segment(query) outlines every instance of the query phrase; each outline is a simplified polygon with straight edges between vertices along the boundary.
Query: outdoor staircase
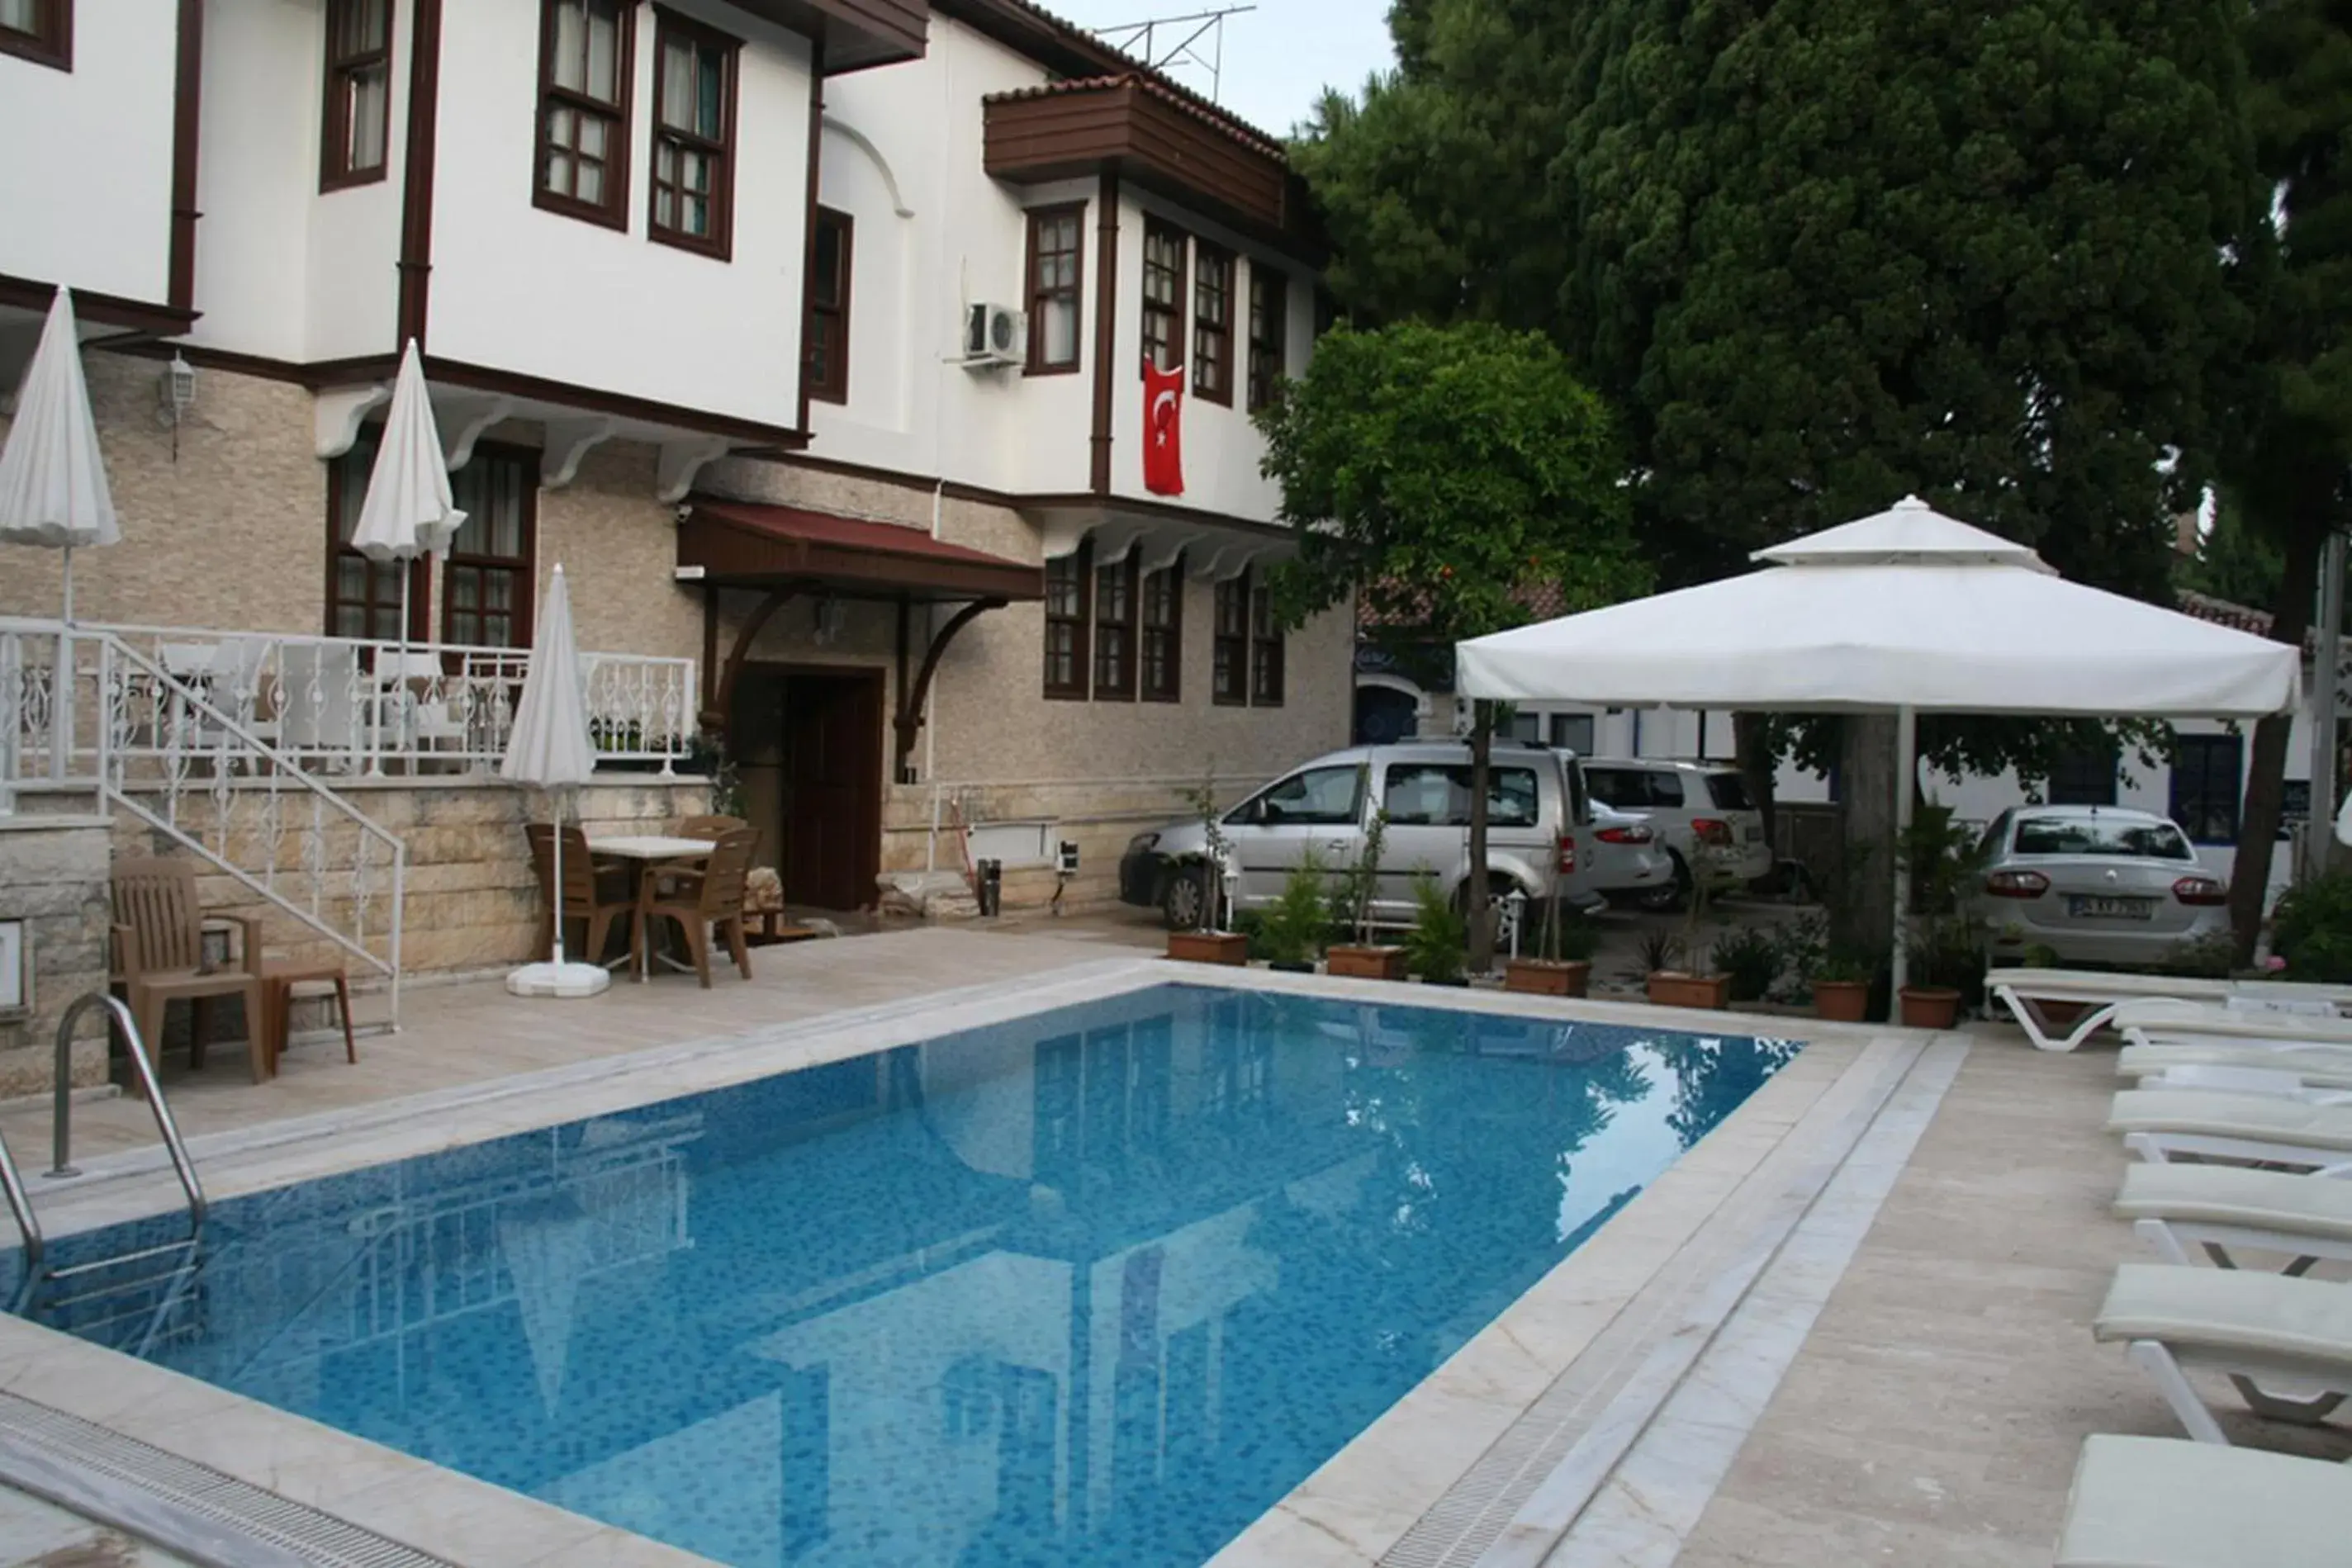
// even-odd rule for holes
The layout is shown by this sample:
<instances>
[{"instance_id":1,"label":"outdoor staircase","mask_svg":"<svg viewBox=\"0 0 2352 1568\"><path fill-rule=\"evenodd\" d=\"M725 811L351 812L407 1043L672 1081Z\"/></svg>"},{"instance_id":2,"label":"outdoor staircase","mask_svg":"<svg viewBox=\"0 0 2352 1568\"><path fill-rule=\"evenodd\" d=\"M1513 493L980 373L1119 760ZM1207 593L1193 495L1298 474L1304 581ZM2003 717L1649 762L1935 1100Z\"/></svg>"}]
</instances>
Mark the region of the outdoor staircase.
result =
<instances>
[{"instance_id":1,"label":"outdoor staircase","mask_svg":"<svg viewBox=\"0 0 2352 1568\"><path fill-rule=\"evenodd\" d=\"M0 791L37 791L53 802L83 791L106 814L129 819L189 853L302 928L305 938L344 955L357 974L382 979L396 1025L406 855L404 841L257 729L254 720L216 703L200 681L177 677L158 660L111 632L56 622L0 620Z\"/></svg>"}]
</instances>

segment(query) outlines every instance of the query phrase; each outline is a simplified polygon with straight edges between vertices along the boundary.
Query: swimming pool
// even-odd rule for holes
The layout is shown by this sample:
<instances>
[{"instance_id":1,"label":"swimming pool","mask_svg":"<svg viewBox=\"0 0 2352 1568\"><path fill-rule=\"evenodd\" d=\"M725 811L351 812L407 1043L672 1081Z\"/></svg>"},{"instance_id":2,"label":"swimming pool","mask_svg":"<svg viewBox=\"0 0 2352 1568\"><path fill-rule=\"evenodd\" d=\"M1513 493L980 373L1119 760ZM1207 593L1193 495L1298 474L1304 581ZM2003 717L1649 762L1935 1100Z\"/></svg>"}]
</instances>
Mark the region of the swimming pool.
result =
<instances>
[{"instance_id":1,"label":"swimming pool","mask_svg":"<svg viewBox=\"0 0 2352 1568\"><path fill-rule=\"evenodd\" d=\"M805 1564L1198 1564L1371 1422L1790 1059L1795 1044L1170 985L606 1116L221 1203L194 1281L123 1292L43 1320L300 1415L742 1568ZM163 1219L60 1241L61 1266L174 1233Z\"/></svg>"}]
</instances>

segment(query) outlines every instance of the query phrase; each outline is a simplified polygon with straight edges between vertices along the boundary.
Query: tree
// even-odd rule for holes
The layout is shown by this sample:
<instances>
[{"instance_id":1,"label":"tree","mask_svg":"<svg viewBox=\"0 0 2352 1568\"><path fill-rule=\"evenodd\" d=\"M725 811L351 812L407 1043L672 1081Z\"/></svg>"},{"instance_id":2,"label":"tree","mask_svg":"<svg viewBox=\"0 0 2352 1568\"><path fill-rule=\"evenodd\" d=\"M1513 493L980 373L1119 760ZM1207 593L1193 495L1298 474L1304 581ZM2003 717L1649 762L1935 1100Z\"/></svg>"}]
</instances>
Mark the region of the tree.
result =
<instances>
[{"instance_id":1,"label":"tree","mask_svg":"<svg viewBox=\"0 0 2352 1568\"><path fill-rule=\"evenodd\" d=\"M1301 154L1343 255L1348 301L1431 311L1433 289L1358 244L1412 236L1405 267L1448 261L1458 312L1543 329L1621 414L1634 480L1629 499L1643 550L1669 586L1739 570L1753 549L1882 507L1907 491L2040 550L2069 577L2150 598L2166 592L2174 515L2194 504L2215 455L2212 367L2240 342L2244 315L2221 260L2258 211L2233 8L2214 0L1596 0L1543 14L1533 0L1419 0L1399 75L1367 94L1361 115L1326 114L1322 145ZM1993 764L2032 759L2038 727L2012 722L1937 726L1945 756ZM1562 282L1549 301L1531 300L1511 257L1530 225L1567 235ZM1511 171L1446 185L1415 152L1465 148ZM1886 743L1892 726L1854 723L1843 733ZM1849 826L1886 846L1892 821Z\"/></svg>"},{"instance_id":2,"label":"tree","mask_svg":"<svg viewBox=\"0 0 2352 1568\"><path fill-rule=\"evenodd\" d=\"M1559 352L1539 336L1475 323L1448 328L1406 322L1366 331L1339 327L1321 340L1306 373L1256 417L1267 442L1263 471L1282 486L1281 517L1297 529L1300 552L1269 575L1276 613L1291 626L1360 594L1374 623L1420 647L1440 647L1524 622L1529 589L1558 587L1570 610L1602 605L1642 591L1646 582L1626 525L1622 463L1604 405L1575 379ZM1495 714L1482 702L1473 731L1471 864L1485 865L1486 766ZM1492 961L1486 880L1474 873L1470 883L1474 967Z\"/></svg>"},{"instance_id":3,"label":"tree","mask_svg":"<svg viewBox=\"0 0 2352 1568\"><path fill-rule=\"evenodd\" d=\"M2250 530L2278 551L2279 570L2271 635L2299 647L2311 622L2321 551L2326 536L2352 523L2347 465L2352 465L2352 0L2273 0L2250 9L2243 23L2244 52L2252 79L2255 162L2271 192L2270 223L2252 225L2240 243L2238 272L2257 318L2252 348L2234 385L2242 416L2225 460ZM2232 881L2231 914L2238 960L2249 961L2258 940L2270 862L2283 811L2284 766L2291 720L2277 715L2256 724Z\"/></svg>"}]
</instances>

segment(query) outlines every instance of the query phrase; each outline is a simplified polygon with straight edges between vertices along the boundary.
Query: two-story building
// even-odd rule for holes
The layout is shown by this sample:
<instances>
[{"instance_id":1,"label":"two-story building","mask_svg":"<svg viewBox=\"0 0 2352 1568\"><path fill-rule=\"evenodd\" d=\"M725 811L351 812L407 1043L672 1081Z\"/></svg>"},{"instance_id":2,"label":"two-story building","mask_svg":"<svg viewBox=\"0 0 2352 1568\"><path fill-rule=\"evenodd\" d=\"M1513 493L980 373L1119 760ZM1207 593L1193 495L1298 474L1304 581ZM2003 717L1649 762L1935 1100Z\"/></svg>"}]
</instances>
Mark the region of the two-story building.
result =
<instances>
[{"instance_id":1,"label":"two-story building","mask_svg":"<svg viewBox=\"0 0 2352 1568\"><path fill-rule=\"evenodd\" d=\"M1211 774L1232 787L1348 737L1350 627L1339 613L1284 637L1269 618L1260 574L1286 549L1250 416L1310 352L1318 308L1316 235L1277 141L1021 0L0 0L0 129L25 155L0 168L0 389L16 384L57 286L75 291L89 388L124 540L76 561L76 614L163 662L196 660L209 693L288 751L352 788L483 789L552 565L567 569L599 743L621 768L674 768L696 740L721 747L793 902L842 909L873 904L880 873L1003 858L1012 903L1047 895L1058 845L1079 845L1079 896L1108 882L1121 841ZM349 548L401 349L419 347L464 526L447 554L405 567L371 562ZM293 686L376 680L402 640L431 660L434 689L389 741L366 702L296 701ZM56 552L0 551L0 616L57 615ZM447 931L446 954L411 945L413 967L479 967L520 956L528 924L485 921L508 936Z\"/></svg>"}]
</instances>

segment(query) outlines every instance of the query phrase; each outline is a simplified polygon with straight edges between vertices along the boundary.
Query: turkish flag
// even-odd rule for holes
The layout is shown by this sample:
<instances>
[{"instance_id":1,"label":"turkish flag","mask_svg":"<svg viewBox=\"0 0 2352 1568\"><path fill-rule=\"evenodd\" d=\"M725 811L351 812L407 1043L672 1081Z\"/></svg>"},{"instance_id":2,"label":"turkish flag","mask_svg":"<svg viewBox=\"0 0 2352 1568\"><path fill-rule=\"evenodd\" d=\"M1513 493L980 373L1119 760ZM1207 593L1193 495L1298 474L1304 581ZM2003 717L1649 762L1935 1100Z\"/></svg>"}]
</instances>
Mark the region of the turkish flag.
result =
<instances>
[{"instance_id":1,"label":"turkish flag","mask_svg":"<svg viewBox=\"0 0 2352 1568\"><path fill-rule=\"evenodd\" d=\"M1155 494L1175 496L1183 494L1181 449L1181 411L1184 376L1183 367L1168 370L1147 364L1144 372L1144 445L1143 476L1146 489Z\"/></svg>"}]
</instances>

